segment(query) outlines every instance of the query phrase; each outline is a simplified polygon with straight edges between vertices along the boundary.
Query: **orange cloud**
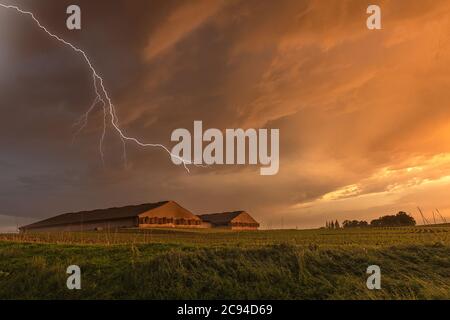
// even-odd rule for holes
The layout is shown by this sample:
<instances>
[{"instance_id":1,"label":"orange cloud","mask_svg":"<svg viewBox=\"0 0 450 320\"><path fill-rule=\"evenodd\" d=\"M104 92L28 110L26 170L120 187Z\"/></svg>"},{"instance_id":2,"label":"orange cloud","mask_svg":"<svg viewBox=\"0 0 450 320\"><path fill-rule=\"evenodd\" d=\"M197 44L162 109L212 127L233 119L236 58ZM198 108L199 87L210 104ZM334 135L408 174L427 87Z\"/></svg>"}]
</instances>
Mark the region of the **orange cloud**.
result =
<instances>
[{"instance_id":1,"label":"orange cloud","mask_svg":"<svg viewBox=\"0 0 450 320\"><path fill-rule=\"evenodd\" d=\"M147 60L151 60L160 54L169 49L208 20L212 16L223 6L224 2L220 0L213 1L205 0L196 0L198 1L187 2L175 8L150 36L149 42L145 51L145 56Z\"/></svg>"},{"instance_id":2,"label":"orange cloud","mask_svg":"<svg viewBox=\"0 0 450 320\"><path fill-rule=\"evenodd\" d=\"M167 3L140 0L138 5L116 0L111 6L109 19L102 21L102 27L112 32L89 33L90 42L83 43L104 75L106 84L113 94L121 123L126 131L147 141L169 143L171 130L182 127L190 128L194 120L202 120L207 128L263 127L280 128L280 174L269 179L259 177L256 168L242 167L193 168L190 175L171 164L166 155L129 146L128 169L121 169L122 146L115 136L108 136L105 151L110 162L104 170L98 163L98 137L102 116L91 117L81 145L66 153L65 142L71 139L70 124L91 102L91 83L84 69L73 63L72 57L51 42L30 31L26 24L17 29L13 41L0 30L0 46L18 54L0 55L0 65L8 65L8 79L0 77L3 86L2 109L7 115L0 126L3 153L11 163L19 163L18 159L33 159L18 168L4 170L9 175L0 192L1 201L24 212L35 212L37 202L43 212L49 212L49 202L58 210L74 210L114 205L170 198L179 201L196 212L247 209L263 222L285 220L285 226L319 226L327 219L355 218L366 219L401 210L414 210L418 204L429 210L435 206L449 214L450 136L450 69L449 2L442 0L408 1L378 1L382 9L382 31L368 31L365 25L367 3L357 0L304 1L294 0L270 1L171 1ZM101 16L103 6L86 1L84 5ZM65 184L69 191L63 188L41 188L42 180L52 185ZM33 179L40 167L44 174ZM24 193L16 199L12 190ZM30 199L21 208L22 198Z\"/></svg>"}]
</instances>

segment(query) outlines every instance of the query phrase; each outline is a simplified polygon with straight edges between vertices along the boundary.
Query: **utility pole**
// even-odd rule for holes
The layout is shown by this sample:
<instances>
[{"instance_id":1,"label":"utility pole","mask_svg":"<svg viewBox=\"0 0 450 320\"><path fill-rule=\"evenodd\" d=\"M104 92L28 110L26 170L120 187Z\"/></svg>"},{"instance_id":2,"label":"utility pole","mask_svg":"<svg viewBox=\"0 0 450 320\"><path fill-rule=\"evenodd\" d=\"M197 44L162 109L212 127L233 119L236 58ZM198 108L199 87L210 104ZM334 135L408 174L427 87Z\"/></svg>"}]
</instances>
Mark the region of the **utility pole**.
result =
<instances>
[{"instance_id":1,"label":"utility pole","mask_svg":"<svg viewBox=\"0 0 450 320\"><path fill-rule=\"evenodd\" d=\"M424 226L425 225L429 224L428 220L426 219L420 207L417 207L422 218L423 222Z\"/></svg>"},{"instance_id":2,"label":"utility pole","mask_svg":"<svg viewBox=\"0 0 450 320\"><path fill-rule=\"evenodd\" d=\"M436 208L436 211L439 215L444 223L446 224L447 222L445 218L446 217L443 217L439 210Z\"/></svg>"}]
</instances>

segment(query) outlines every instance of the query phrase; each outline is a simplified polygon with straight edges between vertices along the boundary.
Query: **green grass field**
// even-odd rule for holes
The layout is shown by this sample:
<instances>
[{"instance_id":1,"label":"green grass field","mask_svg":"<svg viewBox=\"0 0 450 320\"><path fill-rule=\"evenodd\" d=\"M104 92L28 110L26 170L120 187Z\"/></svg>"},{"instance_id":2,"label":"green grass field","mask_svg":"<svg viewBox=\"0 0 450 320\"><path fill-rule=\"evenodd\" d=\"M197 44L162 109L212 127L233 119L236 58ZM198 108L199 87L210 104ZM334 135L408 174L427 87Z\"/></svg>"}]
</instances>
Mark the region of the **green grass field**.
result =
<instances>
[{"instance_id":1,"label":"green grass field","mask_svg":"<svg viewBox=\"0 0 450 320\"><path fill-rule=\"evenodd\" d=\"M290 230L243 232L208 230L140 230L113 233L103 232L81 233L54 233L7 235L0 235L0 299L450 299L450 226L340 230ZM73 264L80 265L82 272L82 290L68 290L66 286L66 268ZM366 286L366 268L373 264L381 266L382 276L382 290L368 290Z\"/></svg>"}]
</instances>

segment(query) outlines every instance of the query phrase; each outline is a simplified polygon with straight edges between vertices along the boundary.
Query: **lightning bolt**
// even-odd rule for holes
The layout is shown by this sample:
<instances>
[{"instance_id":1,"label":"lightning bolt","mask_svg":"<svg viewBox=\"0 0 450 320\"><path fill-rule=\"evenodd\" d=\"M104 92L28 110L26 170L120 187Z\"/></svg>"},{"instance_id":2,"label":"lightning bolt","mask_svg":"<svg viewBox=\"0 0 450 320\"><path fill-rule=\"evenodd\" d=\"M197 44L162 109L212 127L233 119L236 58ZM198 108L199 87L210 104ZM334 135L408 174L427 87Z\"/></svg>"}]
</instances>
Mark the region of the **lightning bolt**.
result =
<instances>
[{"instance_id":1,"label":"lightning bolt","mask_svg":"<svg viewBox=\"0 0 450 320\"><path fill-rule=\"evenodd\" d=\"M164 145L155 143L145 143L133 137L127 136L119 125L119 120L117 116L115 107L105 86L103 79L94 67L87 54L81 49L48 30L36 17L32 12L23 10L16 6L11 5L7 5L0 3L0 7L7 9L13 10L20 14L30 17L40 29L44 31L47 35L68 47L80 55L84 60L88 66L92 74L93 80L93 84L96 96L93 103L83 116L75 124L79 126L79 129L75 135L79 134L85 127L87 123L89 115L100 102L102 106L104 116L102 136L101 136L99 149L103 162L104 158L103 148L108 118L112 127L118 134L123 144L123 156L126 162L126 141L131 142L142 147L153 147L163 149L171 157L181 161L185 169L190 173L188 165L195 165L193 162L182 158L174 154Z\"/></svg>"}]
</instances>

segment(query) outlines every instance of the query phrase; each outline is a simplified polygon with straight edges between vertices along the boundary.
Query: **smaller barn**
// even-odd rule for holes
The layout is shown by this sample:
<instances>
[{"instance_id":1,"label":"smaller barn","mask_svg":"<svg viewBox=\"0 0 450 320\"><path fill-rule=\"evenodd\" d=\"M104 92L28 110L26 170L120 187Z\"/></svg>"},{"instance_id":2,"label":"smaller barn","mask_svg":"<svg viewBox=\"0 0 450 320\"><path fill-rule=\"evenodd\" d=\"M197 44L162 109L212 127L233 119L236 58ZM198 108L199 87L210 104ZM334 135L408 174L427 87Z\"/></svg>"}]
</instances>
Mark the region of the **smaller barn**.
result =
<instances>
[{"instance_id":1,"label":"smaller barn","mask_svg":"<svg viewBox=\"0 0 450 320\"><path fill-rule=\"evenodd\" d=\"M209 223L211 227L216 228L224 228L234 230L257 230L260 225L250 214L244 211L236 211L232 212L227 212L219 213L205 214L199 215L200 219L205 223Z\"/></svg>"}]
</instances>

